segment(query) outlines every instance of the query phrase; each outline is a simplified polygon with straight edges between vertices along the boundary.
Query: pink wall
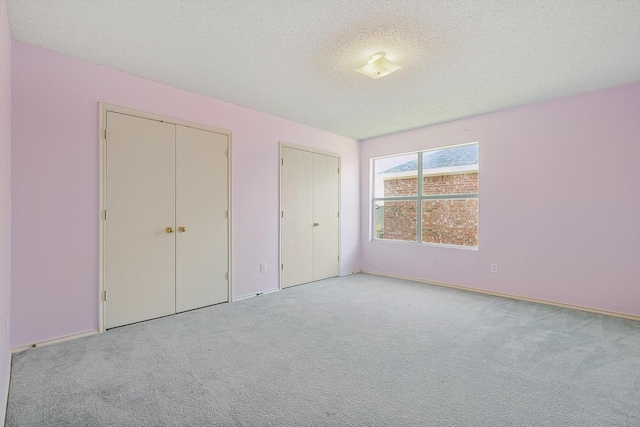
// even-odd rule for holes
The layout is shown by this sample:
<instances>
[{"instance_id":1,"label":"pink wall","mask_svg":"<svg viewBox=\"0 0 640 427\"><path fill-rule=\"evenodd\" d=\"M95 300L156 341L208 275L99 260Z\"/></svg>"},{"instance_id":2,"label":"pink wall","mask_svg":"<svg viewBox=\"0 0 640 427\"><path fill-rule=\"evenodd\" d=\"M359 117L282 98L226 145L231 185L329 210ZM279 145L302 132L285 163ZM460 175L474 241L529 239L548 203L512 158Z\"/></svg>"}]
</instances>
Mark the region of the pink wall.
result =
<instances>
[{"instance_id":1,"label":"pink wall","mask_svg":"<svg viewBox=\"0 0 640 427\"><path fill-rule=\"evenodd\" d=\"M639 188L640 128L640 83L589 94L542 103L360 142L309 127L19 43L13 42L12 152L13 230L12 256L11 343L14 347L96 328L98 272L98 152L97 148L98 102L104 102L233 130L233 218L234 296L242 296L278 287L278 140L342 153L342 272L363 269L620 312L640 315L640 266L636 244L640 237L640 203ZM368 162L371 157L480 140L480 248L478 252L386 242L368 242L369 180ZM269 273L258 273L261 260L270 264ZM499 274L489 273L491 262L499 262Z\"/></svg>"},{"instance_id":2,"label":"pink wall","mask_svg":"<svg viewBox=\"0 0 640 427\"><path fill-rule=\"evenodd\" d=\"M11 343L13 347L97 328L98 250L98 101L228 129L233 132L233 258L234 292L235 297L278 288L279 190L279 140L340 153L342 157L342 272L358 270L359 220L359 165L357 141L279 118L167 86L14 41L13 46L13 266ZM259 273L260 261L268 262L269 273Z\"/></svg>"},{"instance_id":3,"label":"pink wall","mask_svg":"<svg viewBox=\"0 0 640 427\"><path fill-rule=\"evenodd\" d=\"M9 379L10 357L9 337L4 323L8 321L10 310L11 251L11 42L5 1L0 1L0 425L5 421L3 416L7 397L5 393Z\"/></svg>"},{"instance_id":4,"label":"pink wall","mask_svg":"<svg viewBox=\"0 0 640 427\"><path fill-rule=\"evenodd\" d=\"M360 147L361 177L361 264L363 270L399 275L479 289L635 315L640 315L640 191L640 82L583 95L534 104L439 125L362 141ZM462 143L480 141L480 180L479 251L474 251L423 246L404 243L369 241L369 160L374 157ZM499 263L499 273L490 273L490 263Z\"/></svg>"}]
</instances>

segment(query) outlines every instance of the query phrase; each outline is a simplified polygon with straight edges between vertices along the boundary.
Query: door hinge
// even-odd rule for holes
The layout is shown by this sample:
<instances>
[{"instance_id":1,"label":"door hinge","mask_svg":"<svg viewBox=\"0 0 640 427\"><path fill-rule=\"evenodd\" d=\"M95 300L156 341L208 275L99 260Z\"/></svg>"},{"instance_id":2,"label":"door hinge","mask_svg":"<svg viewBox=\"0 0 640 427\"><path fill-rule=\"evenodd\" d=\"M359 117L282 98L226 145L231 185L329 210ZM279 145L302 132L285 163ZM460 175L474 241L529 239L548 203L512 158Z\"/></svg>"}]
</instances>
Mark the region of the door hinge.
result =
<instances>
[{"instance_id":1,"label":"door hinge","mask_svg":"<svg viewBox=\"0 0 640 427\"><path fill-rule=\"evenodd\" d=\"M285 217L284 216L284 212L282 210L281 214L281 218Z\"/></svg>"},{"instance_id":2,"label":"door hinge","mask_svg":"<svg viewBox=\"0 0 640 427\"><path fill-rule=\"evenodd\" d=\"M225 211L225 218L228 219L229 217L229 211Z\"/></svg>"},{"instance_id":3,"label":"door hinge","mask_svg":"<svg viewBox=\"0 0 640 427\"><path fill-rule=\"evenodd\" d=\"M104 132L104 139L107 140L107 130L105 127Z\"/></svg>"},{"instance_id":4,"label":"door hinge","mask_svg":"<svg viewBox=\"0 0 640 427\"><path fill-rule=\"evenodd\" d=\"M103 218L105 222L107 219L107 210L105 210L107 209L103 210Z\"/></svg>"},{"instance_id":5,"label":"door hinge","mask_svg":"<svg viewBox=\"0 0 640 427\"><path fill-rule=\"evenodd\" d=\"M282 157L281 161L281 165L284 165L284 160Z\"/></svg>"},{"instance_id":6,"label":"door hinge","mask_svg":"<svg viewBox=\"0 0 640 427\"><path fill-rule=\"evenodd\" d=\"M106 301L107 301L107 290L104 290L103 293L103 300Z\"/></svg>"},{"instance_id":7,"label":"door hinge","mask_svg":"<svg viewBox=\"0 0 640 427\"><path fill-rule=\"evenodd\" d=\"M226 150L226 158L229 158L229 150Z\"/></svg>"},{"instance_id":8,"label":"door hinge","mask_svg":"<svg viewBox=\"0 0 640 427\"><path fill-rule=\"evenodd\" d=\"M281 264L281 270L284 270L284 264Z\"/></svg>"},{"instance_id":9,"label":"door hinge","mask_svg":"<svg viewBox=\"0 0 640 427\"><path fill-rule=\"evenodd\" d=\"M339 174L340 173L340 169L339 167L337 173Z\"/></svg>"},{"instance_id":10,"label":"door hinge","mask_svg":"<svg viewBox=\"0 0 640 427\"><path fill-rule=\"evenodd\" d=\"M340 213L338 210L337 215L338 219L340 217Z\"/></svg>"},{"instance_id":11,"label":"door hinge","mask_svg":"<svg viewBox=\"0 0 640 427\"><path fill-rule=\"evenodd\" d=\"M225 280L228 280L229 278L229 274L227 271L225 274Z\"/></svg>"},{"instance_id":12,"label":"door hinge","mask_svg":"<svg viewBox=\"0 0 640 427\"><path fill-rule=\"evenodd\" d=\"M337 258L339 262L340 259L340 256L338 254Z\"/></svg>"}]
</instances>

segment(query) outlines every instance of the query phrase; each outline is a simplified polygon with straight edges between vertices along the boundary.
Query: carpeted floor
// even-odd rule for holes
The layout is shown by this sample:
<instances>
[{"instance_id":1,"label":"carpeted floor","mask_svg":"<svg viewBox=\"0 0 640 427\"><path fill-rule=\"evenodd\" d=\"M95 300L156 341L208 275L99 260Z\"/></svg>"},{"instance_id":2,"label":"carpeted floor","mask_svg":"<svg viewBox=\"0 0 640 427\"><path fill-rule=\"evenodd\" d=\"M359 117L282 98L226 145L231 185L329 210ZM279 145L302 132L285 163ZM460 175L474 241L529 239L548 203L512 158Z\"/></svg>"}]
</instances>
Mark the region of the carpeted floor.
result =
<instances>
[{"instance_id":1,"label":"carpeted floor","mask_svg":"<svg viewBox=\"0 0 640 427\"><path fill-rule=\"evenodd\" d=\"M111 330L99 335L14 354L6 426L490 426L640 426L640 322L495 297L371 275L359 274L295 287L279 292Z\"/></svg>"}]
</instances>

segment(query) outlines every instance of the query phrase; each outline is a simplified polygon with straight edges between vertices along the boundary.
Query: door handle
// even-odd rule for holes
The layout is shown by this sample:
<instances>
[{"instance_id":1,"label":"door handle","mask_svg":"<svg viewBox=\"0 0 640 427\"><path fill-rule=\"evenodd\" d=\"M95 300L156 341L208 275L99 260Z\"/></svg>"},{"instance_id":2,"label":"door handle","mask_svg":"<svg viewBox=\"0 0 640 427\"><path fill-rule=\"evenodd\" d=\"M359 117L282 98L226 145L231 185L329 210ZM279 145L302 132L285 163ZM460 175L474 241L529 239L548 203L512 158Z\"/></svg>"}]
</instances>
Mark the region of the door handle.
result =
<instances>
[{"instance_id":1,"label":"door handle","mask_svg":"<svg viewBox=\"0 0 640 427\"><path fill-rule=\"evenodd\" d=\"M186 227L182 226L179 226L178 229L179 232L182 233L186 232L187 231Z\"/></svg>"},{"instance_id":2,"label":"door handle","mask_svg":"<svg viewBox=\"0 0 640 427\"><path fill-rule=\"evenodd\" d=\"M314 222L313 225L315 227L319 226L320 224L318 222Z\"/></svg>"},{"instance_id":3,"label":"door handle","mask_svg":"<svg viewBox=\"0 0 640 427\"><path fill-rule=\"evenodd\" d=\"M165 233L169 233L169 234L174 232L174 231L173 227L166 227L165 231L167 232Z\"/></svg>"}]
</instances>

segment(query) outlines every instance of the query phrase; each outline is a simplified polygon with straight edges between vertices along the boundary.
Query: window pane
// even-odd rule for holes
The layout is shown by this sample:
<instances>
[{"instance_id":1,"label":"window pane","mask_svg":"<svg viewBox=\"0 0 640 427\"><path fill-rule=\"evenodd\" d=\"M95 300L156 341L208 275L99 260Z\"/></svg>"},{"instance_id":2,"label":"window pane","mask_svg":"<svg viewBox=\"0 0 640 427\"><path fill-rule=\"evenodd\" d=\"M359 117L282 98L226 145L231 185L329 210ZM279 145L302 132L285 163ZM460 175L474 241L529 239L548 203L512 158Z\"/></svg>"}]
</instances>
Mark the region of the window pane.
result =
<instances>
[{"instance_id":1,"label":"window pane","mask_svg":"<svg viewBox=\"0 0 640 427\"><path fill-rule=\"evenodd\" d=\"M422 200L422 243L428 243L466 246L475 247L478 245L478 199L435 199L435 200Z\"/></svg>"},{"instance_id":2,"label":"window pane","mask_svg":"<svg viewBox=\"0 0 640 427\"><path fill-rule=\"evenodd\" d=\"M374 237L377 239L394 240L411 241L416 242L417 238L416 232L417 226L417 201L391 201L387 200L376 202L374 213Z\"/></svg>"},{"instance_id":3,"label":"window pane","mask_svg":"<svg viewBox=\"0 0 640 427\"><path fill-rule=\"evenodd\" d=\"M463 194L478 193L479 145L477 143L423 152L422 156L423 172L424 177L423 184L423 195Z\"/></svg>"},{"instance_id":4,"label":"window pane","mask_svg":"<svg viewBox=\"0 0 640 427\"><path fill-rule=\"evenodd\" d=\"M374 186L374 198L391 197L417 196L418 192L417 168L418 162L418 155L416 153L374 160L374 175L375 179Z\"/></svg>"},{"instance_id":5,"label":"window pane","mask_svg":"<svg viewBox=\"0 0 640 427\"><path fill-rule=\"evenodd\" d=\"M463 167L468 170L477 170L479 152L478 143L470 144L423 152L423 168L424 174L433 174L435 170L446 168L452 168Z\"/></svg>"},{"instance_id":6,"label":"window pane","mask_svg":"<svg viewBox=\"0 0 640 427\"><path fill-rule=\"evenodd\" d=\"M478 171L474 172L470 172L451 174L423 176L423 195L440 195L463 194L476 194L479 192L478 183Z\"/></svg>"}]
</instances>

